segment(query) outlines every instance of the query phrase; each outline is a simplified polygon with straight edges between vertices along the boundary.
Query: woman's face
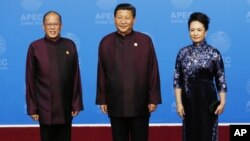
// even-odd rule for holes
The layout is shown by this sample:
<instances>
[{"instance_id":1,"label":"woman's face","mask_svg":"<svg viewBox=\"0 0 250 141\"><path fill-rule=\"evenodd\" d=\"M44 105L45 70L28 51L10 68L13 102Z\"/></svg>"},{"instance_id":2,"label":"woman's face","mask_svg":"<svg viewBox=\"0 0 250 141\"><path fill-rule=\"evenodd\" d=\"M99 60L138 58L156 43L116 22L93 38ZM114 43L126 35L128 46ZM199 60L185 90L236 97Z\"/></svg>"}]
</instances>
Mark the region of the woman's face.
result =
<instances>
[{"instance_id":1,"label":"woman's face","mask_svg":"<svg viewBox=\"0 0 250 141\"><path fill-rule=\"evenodd\" d=\"M207 31L206 31L204 26L201 22L197 21L194 21L190 23L189 33L190 35L191 40L195 43L199 43L203 41L206 35Z\"/></svg>"}]
</instances>

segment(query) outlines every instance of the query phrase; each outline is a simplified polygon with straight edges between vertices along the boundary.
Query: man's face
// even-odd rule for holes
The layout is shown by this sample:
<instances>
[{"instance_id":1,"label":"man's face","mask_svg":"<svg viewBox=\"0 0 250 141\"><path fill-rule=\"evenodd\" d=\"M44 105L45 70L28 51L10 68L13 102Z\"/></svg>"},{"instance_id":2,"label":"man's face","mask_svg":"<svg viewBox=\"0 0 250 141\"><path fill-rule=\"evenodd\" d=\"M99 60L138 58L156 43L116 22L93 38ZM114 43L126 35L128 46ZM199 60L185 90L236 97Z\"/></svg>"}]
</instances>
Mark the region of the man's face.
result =
<instances>
[{"instance_id":1,"label":"man's face","mask_svg":"<svg viewBox=\"0 0 250 141\"><path fill-rule=\"evenodd\" d=\"M43 26L45 33L47 37L53 40L53 39L56 40L60 35L62 25L61 24L60 19L58 15L54 13L52 13L48 14L45 18L45 20Z\"/></svg>"},{"instance_id":2,"label":"man's face","mask_svg":"<svg viewBox=\"0 0 250 141\"><path fill-rule=\"evenodd\" d=\"M133 16L131 11L129 10L118 10L116 13L115 19L115 23L118 33L124 36L128 34L132 31L134 23L135 23L135 18Z\"/></svg>"}]
</instances>

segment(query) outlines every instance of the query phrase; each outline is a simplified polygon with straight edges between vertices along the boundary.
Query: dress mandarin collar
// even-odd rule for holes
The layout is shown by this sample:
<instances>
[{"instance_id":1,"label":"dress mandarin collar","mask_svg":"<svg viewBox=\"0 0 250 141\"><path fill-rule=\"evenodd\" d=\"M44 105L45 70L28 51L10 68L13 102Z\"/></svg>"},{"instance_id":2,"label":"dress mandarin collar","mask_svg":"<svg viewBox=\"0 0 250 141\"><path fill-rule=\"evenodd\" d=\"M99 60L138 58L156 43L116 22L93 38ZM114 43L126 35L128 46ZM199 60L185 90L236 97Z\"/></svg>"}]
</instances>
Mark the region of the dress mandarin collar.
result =
<instances>
[{"instance_id":1,"label":"dress mandarin collar","mask_svg":"<svg viewBox=\"0 0 250 141\"><path fill-rule=\"evenodd\" d=\"M193 45L192 43L193 47L202 47L206 45L207 44L206 40L204 40L198 43L193 42Z\"/></svg>"}]
</instances>

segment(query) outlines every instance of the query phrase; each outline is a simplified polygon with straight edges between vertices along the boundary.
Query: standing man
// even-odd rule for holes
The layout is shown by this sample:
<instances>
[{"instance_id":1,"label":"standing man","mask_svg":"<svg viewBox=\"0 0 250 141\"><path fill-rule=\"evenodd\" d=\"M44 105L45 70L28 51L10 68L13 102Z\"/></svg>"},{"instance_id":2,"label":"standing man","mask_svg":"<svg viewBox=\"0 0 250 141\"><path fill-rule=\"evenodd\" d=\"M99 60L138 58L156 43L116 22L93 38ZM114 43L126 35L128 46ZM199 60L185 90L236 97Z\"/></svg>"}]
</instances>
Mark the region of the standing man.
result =
<instances>
[{"instance_id":1,"label":"standing man","mask_svg":"<svg viewBox=\"0 0 250 141\"><path fill-rule=\"evenodd\" d=\"M130 4L122 3L115 8L114 15L114 20L117 30L118 31L106 35L101 41L99 47L98 70L96 104L100 105L100 107L103 113L108 114L111 124L113 137L113 141L148 141L148 130L150 113L156 110L157 104L161 103L160 83L157 59L152 41L150 37L142 33L133 30L133 26L135 22L136 11L135 7Z\"/></svg>"},{"instance_id":2,"label":"standing man","mask_svg":"<svg viewBox=\"0 0 250 141\"><path fill-rule=\"evenodd\" d=\"M71 126L73 117L78 115L79 111L83 110L81 81L79 67L78 56L76 46L72 40L61 37L60 33L62 26L61 16L56 11L48 11L43 18L43 26L45 33L45 37L31 43L28 50L26 64L26 93L27 111L33 120L39 121L40 127L41 141L71 141Z\"/></svg>"}]
</instances>

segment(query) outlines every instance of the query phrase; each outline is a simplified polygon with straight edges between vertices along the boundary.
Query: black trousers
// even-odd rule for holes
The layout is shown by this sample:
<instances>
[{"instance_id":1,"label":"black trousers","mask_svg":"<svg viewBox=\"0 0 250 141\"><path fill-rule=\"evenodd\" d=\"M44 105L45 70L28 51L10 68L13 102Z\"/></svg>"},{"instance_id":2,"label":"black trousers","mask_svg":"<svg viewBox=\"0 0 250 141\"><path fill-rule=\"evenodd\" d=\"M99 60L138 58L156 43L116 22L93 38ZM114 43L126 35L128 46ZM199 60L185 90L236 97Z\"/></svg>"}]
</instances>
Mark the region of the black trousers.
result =
<instances>
[{"instance_id":1,"label":"black trousers","mask_svg":"<svg viewBox=\"0 0 250 141\"><path fill-rule=\"evenodd\" d=\"M41 141L71 141L71 124L67 124L53 125L46 125L40 124L40 129Z\"/></svg>"},{"instance_id":2,"label":"black trousers","mask_svg":"<svg viewBox=\"0 0 250 141\"><path fill-rule=\"evenodd\" d=\"M137 116L135 117L128 117L124 118L116 117L110 117L112 131L113 141L148 141L148 137L149 121L149 116Z\"/></svg>"}]
</instances>

